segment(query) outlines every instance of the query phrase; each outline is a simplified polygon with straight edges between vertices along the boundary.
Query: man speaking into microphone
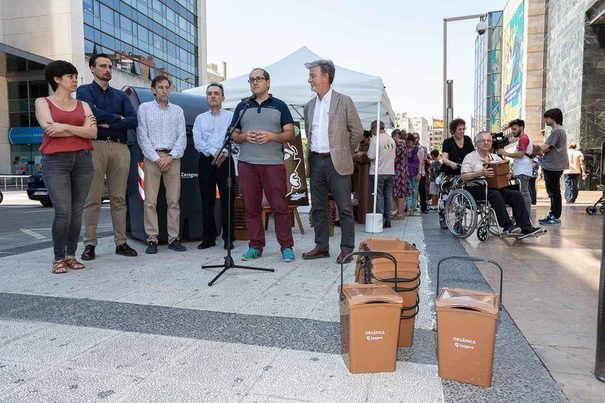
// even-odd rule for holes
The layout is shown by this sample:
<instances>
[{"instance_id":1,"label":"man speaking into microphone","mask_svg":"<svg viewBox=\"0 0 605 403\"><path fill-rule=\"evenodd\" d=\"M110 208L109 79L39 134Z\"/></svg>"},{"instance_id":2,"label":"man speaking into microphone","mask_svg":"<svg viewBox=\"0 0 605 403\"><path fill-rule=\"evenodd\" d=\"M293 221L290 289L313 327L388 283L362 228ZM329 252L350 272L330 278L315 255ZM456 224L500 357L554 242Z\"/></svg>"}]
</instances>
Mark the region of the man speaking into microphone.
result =
<instances>
[{"instance_id":1,"label":"man speaking into microphone","mask_svg":"<svg viewBox=\"0 0 605 403\"><path fill-rule=\"evenodd\" d=\"M270 77L268 72L260 68L256 68L251 71L248 81L253 95L247 100L242 101L235 110L231 126L235 128L231 139L240 146L238 165L239 182L245 209L245 218L250 240L248 251L242 256L242 260L253 260L261 257L265 244L265 235L262 219L262 198L264 193L270 205L274 219L276 236L281 248L281 255L284 262L294 261L292 230L286 197L287 186L283 144L294 139L293 119L286 104L269 93Z\"/></svg>"},{"instance_id":2,"label":"man speaking into microphone","mask_svg":"<svg viewBox=\"0 0 605 403\"><path fill-rule=\"evenodd\" d=\"M230 199L227 184L230 165L231 171L235 173L233 159L228 157L228 151L222 148L224 143L226 134L233 116L233 112L222 109L222 104L225 98L223 86L218 83L210 83L207 88L206 93L210 110L197 116L194 123L193 132L194 143L196 150L200 152L198 179L200 186L203 216L203 225L202 242L198 245L198 249L206 249L216 245L217 232L214 211L217 184L220 193L221 205L222 235L225 249L232 249L234 237L234 194L232 193ZM231 210L230 228L228 228L228 205ZM238 152L233 148L231 152Z\"/></svg>"}]
</instances>

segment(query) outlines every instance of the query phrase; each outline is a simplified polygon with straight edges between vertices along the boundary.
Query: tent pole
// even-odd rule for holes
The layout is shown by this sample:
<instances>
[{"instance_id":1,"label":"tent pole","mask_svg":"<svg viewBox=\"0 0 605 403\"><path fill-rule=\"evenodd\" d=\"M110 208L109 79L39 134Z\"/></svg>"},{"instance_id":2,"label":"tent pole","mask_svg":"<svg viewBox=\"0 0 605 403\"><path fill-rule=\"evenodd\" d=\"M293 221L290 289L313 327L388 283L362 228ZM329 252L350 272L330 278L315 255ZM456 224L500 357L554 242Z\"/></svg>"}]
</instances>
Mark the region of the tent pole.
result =
<instances>
[{"instance_id":1,"label":"tent pole","mask_svg":"<svg viewBox=\"0 0 605 403\"><path fill-rule=\"evenodd\" d=\"M381 107L380 102L377 103L376 138L375 162L374 166L375 166L374 178L373 201L373 214L376 214L377 202L378 175L378 162L380 142L379 143L380 125L380 119Z\"/></svg>"}]
</instances>

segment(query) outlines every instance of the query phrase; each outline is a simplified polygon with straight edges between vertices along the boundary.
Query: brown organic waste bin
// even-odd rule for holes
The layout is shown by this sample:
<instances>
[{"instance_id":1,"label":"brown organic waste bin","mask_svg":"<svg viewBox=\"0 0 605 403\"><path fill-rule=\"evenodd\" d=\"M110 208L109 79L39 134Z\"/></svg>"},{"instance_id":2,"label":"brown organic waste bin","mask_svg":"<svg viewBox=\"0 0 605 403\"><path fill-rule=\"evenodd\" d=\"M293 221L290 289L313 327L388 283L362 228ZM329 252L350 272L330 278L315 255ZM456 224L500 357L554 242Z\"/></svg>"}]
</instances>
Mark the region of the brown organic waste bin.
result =
<instances>
[{"instance_id":1,"label":"brown organic waste bin","mask_svg":"<svg viewBox=\"0 0 605 403\"><path fill-rule=\"evenodd\" d=\"M341 286L340 321L341 353L351 373L395 372L397 353L397 344L402 303L402 298L388 286L368 284L352 284Z\"/></svg>"},{"instance_id":2,"label":"brown organic waste bin","mask_svg":"<svg viewBox=\"0 0 605 403\"><path fill-rule=\"evenodd\" d=\"M494 264L501 270L498 264L488 259L482 258L460 257L450 257L440 261L438 265L437 284L438 296L435 305L437 320L437 351L439 376L442 378L485 387L492 386L493 364L495 347L496 327L500 306L500 299L499 294L492 292L486 292L457 288L443 288L439 293L439 273L441 265L444 261L452 259L489 262Z\"/></svg>"},{"instance_id":3,"label":"brown organic waste bin","mask_svg":"<svg viewBox=\"0 0 605 403\"><path fill-rule=\"evenodd\" d=\"M370 238L362 241L358 249L362 252L385 252L394 257L397 263L397 276L395 274L395 265L386 258L379 256L371 257L359 256L356 265L356 281L360 283L384 284L395 288L403 298L403 308L401 317L398 347L412 347L413 341L415 318L419 309L419 300L418 291L420 283L419 252L416 246L397 238ZM397 278L397 285L393 280Z\"/></svg>"}]
</instances>

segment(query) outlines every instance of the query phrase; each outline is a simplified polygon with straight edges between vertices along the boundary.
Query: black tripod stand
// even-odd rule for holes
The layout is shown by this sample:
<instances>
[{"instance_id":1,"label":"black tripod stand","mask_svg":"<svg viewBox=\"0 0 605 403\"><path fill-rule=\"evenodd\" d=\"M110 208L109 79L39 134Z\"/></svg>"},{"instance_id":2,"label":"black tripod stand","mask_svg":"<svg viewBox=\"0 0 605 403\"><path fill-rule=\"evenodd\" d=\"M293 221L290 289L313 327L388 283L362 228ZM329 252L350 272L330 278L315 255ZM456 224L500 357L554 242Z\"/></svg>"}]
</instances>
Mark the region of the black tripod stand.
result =
<instances>
[{"instance_id":1,"label":"black tripod stand","mask_svg":"<svg viewBox=\"0 0 605 403\"><path fill-rule=\"evenodd\" d=\"M208 286L212 286L216 280L222 276L228 269L236 268L270 272L274 272L274 269L247 266L239 265L235 265L231 253L232 235L231 231L232 209L232 185L233 181L231 163L232 152L230 144L231 142L231 136L235 128L239 123L241 119L246 112L250 104L246 104L246 107L239 117L234 127L227 129L223 146L221 148L213 161L213 165L225 149L227 150L228 175L227 179L228 197L229 205L227 215L227 254L224 259L224 264L220 265L203 265L201 269L219 268L223 268L208 284Z\"/></svg>"}]
</instances>

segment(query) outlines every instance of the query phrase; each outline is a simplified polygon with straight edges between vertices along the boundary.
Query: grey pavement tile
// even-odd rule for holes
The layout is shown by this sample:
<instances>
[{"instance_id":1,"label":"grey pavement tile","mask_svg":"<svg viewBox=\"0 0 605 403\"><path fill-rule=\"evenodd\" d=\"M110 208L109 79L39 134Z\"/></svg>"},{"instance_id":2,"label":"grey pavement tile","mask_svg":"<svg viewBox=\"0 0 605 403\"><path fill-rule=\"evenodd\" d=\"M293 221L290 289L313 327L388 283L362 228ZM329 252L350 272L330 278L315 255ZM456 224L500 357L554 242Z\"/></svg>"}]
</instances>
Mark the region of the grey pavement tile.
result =
<instances>
[{"instance_id":1,"label":"grey pavement tile","mask_svg":"<svg viewBox=\"0 0 605 403\"><path fill-rule=\"evenodd\" d=\"M185 349L196 342L192 339L133 333L124 333L107 340L84 352L66 361L65 365L80 368L113 373L119 373L143 377L163 366L167 365L171 360Z\"/></svg>"},{"instance_id":2,"label":"grey pavement tile","mask_svg":"<svg viewBox=\"0 0 605 403\"><path fill-rule=\"evenodd\" d=\"M437 363L436 354L436 333L430 330L415 328L414 331L413 345L410 347L398 347L398 353L397 360L400 361L434 365Z\"/></svg>"},{"instance_id":3,"label":"grey pavement tile","mask_svg":"<svg viewBox=\"0 0 605 403\"><path fill-rule=\"evenodd\" d=\"M60 325L52 325L42 328L30 334L4 344L0 348L0 357L8 361L52 365L56 365L92 347L109 338L116 336L119 332L109 330Z\"/></svg>"},{"instance_id":4,"label":"grey pavement tile","mask_svg":"<svg viewBox=\"0 0 605 403\"><path fill-rule=\"evenodd\" d=\"M106 329L200 339L233 342L254 345L281 347L314 351L331 352L338 350L338 323L292 318L237 314L197 310L80 299L75 299L0 293L0 317L4 316L11 319L23 319L71 325L85 326ZM23 311L5 313L4 306L14 305L15 301L31 308Z\"/></svg>"},{"instance_id":5,"label":"grey pavement tile","mask_svg":"<svg viewBox=\"0 0 605 403\"><path fill-rule=\"evenodd\" d=\"M11 392L22 384L35 378L39 374L48 368L42 366L19 363L15 363L3 361L0 361L0 400L2 400L2 396Z\"/></svg>"},{"instance_id":6,"label":"grey pavement tile","mask_svg":"<svg viewBox=\"0 0 605 403\"><path fill-rule=\"evenodd\" d=\"M370 375L366 374L350 374L340 355L307 352L288 350L282 350L266 369L263 375L253 386L249 393L271 396L288 399L299 399L305 401L328 402L365 402L367 398Z\"/></svg>"},{"instance_id":7,"label":"grey pavement tile","mask_svg":"<svg viewBox=\"0 0 605 403\"><path fill-rule=\"evenodd\" d=\"M405 362L398 362L397 367L395 372L370 376L370 390L367 403L400 402L404 403L411 402L426 403L443 402L444 398L441 380L438 375L436 365L430 365Z\"/></svg>"},{"instance_id":8,"label":"grey pavement tile","mask_svg":"<svg viewBox=\"0 0 605 403\"><path fill-rule=\"evenodd\" d=\"M247 305L257 298L272 284L265 279L259 278L248 273L243 277L239 276L215 283L212 287L207 287L205 283L200 286L200 290L196 292L174 305L175 307L225 312L238 312L240 308Z\"/></svg>"},{"instance_id":9,"label":"grey pavement tile","mask_svg":"<svg viewBox=\"0 0 605 403\"><path fill-rule=\"evenodd\" d=\"M49 324L24 321L20 320L12 320L0 319L0 345L7 343L26 336L44 327L49 326ZM0 295L0 299L3 297Z\"/></svg>"},{"instance_id":10,"label":"grey pavement tile","mask_svg":"<svg viewBox=\"0 0 605 403\"><path fill-rule=\"evenodd\" d=\"M275 316L299 318L306 318L318 303L317 298L284 294L273 294L265 293L244 307L241 308L239 313L260 315L267 316Z\"/></svg>"},{"instance_id":11,"label":"grey pavement tile","mask_svg":"<svg viewBox=\"0 0 605 403\"><path fill-rule=\"evenodd\" d=\"M179 355L170 363L152 374L150 379L169 380L187 383L194 383L214 391L222 391L228 393L247 392L280 350L276 348L254 346L219 342L199 341Z\"/></svg>"},{"instance_id":12,"label":"grey pavement tile","mask_svg":"<svg viewBox=\"0 0 605 403\"><path fill-rule=\"evenodd\" d=\"M568 400L575 403L599 403L604 400L605 392L605 383L599 381L595 379L592 371L585 373L579 373L573 374L564 372L552 371L551 372L560 385Z\"/></svg>"},{"instance_id":13,"label":"grey pavement tile","mask_svg":"<svg viewBox=\"0 0 605 403\"><path fill-rule=\"evenodd\" d=\"M170 380L154 379L147 379L139 384L127 394L118 396L120 402L128 403L133 402L146 402L153 403L157 402L176 403L202 402L227 403L240 402L245 395L245 392L236 392L230 393L226 391L215 390L197 383L186 383Z\"/></svg>"},{"instance_id":14,"label":"grey pavement tile","mask_svg":"<svg viewBox=\"0 0 605 403\"><path fill-rule=\"evenodd\" d=\"M11 393L1 397L1 400L9 402L79 402L106 401L114 401L120 393L124 393L142 380L139 378L111 373L99 373L67 368L55 368L44 376L26 382Z\"/></svg>"},{"instance_id":15,"label":"grey pavement tile","mask_svg":"<svg viewBox=\"0 0 605 403\"><path fill-rule=\"evenodd\" d=\"M282 403L305 402L313 402L309 400L293 399L280 397L276 396L272 396L257 394L247 394L241 401L241 403Z\"/></svg>"},{"instance_id":16,"label":"grey pavement tile","mask_svg":"<svg viewBox=\"0 0 605 403\"><path fill-rule=\"evenodd\" d=\"M338 289L340 285L340 282L335 282L314 307L312 311L307 315L307 319L311 319L332 322L340 322L339 299Z\"/></svg>"}]
</instances>

